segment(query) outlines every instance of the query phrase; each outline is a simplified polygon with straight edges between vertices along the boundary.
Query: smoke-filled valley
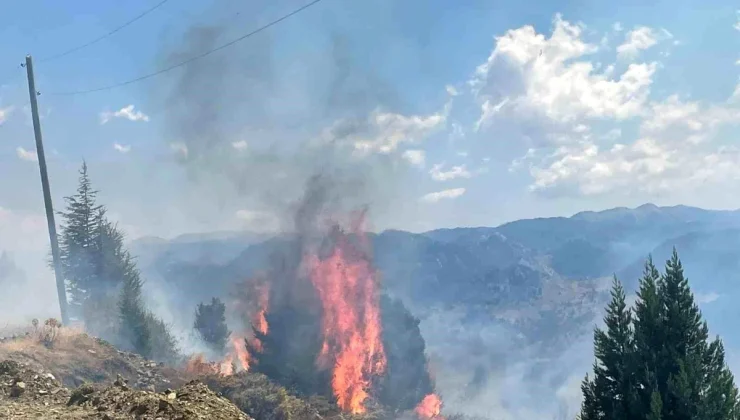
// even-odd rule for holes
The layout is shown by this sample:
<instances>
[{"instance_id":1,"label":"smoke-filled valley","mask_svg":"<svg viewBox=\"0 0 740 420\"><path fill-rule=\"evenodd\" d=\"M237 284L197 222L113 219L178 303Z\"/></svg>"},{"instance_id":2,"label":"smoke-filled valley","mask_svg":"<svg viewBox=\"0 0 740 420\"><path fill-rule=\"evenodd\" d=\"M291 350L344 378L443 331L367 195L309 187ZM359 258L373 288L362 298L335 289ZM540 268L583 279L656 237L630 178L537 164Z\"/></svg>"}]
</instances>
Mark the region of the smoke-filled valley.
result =
<instances>
[{"instance_id":1,"label":"smoke-filled valley","mask_svg":"<svg viewBox=\"0 0 740 420\"><path fill-rule=\"evenodd\" d=\"M586 212L567 218L521 220L496 227L444 229L419 234L393 230L368 235L384 293L400 300L419 321L429 360L429 370L448 411L510 419L544 418L572 418L579 409L581 379L592 363L592 328L600 324L613 272L633 291L646 257L651 253L656 261L666 260L674 243L681 254L698 300L714 333L723 336L733 366L737 338L724 318L733 294L735 247L740 216L738 212L718 212L686 207L659 207L647 205L634 209L614 209L598 213ZM177 314L173 319L185 319L203 296L219 296L227 300L234 286L263 271L277 250L289 248L294 239L287 235L262 241L247 234L236 232L221 240L193 237L166 243L148 237L132 244L136 254L156 256L144 269L156 290L168 290L167 310ZM220 261L224 254L233 256L229 262ZM583 255L589 255L588 266L584 267Z\"/></svg>"}]
</instances>

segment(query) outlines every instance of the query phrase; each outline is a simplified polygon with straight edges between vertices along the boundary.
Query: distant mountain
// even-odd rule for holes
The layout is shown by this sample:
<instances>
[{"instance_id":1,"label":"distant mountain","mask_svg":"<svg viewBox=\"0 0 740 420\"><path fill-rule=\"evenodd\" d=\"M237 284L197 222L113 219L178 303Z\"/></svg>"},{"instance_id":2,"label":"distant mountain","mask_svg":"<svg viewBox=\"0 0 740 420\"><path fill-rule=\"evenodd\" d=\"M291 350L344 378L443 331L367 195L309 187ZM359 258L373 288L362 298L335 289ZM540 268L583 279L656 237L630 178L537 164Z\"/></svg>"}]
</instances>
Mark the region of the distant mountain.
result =
<instances>
[{"instance_id":1,"label":"distant mountain","mask_svg":"<svg viewBox=\"0 0 740 420\"><path fill-rule=\"evenodd\" d=\"M713 330L722 334L728 344L740 350L740 338L731 325L736 316L740 317L740 306L732 304L740 295L740 211L716 211L684 206L664 207L647 204L633 209L618 208L597 212L581 212L573 216L520 220L493 227L440 229L418 234L395 230L369 235L385 292L400 298L420 320L422 331L449 397L464 409L466 398L485 398L487 387L501 387L507 381L515 380L534 391L531 401L518 399L524 405L549 407L558 401L533 395L555 395L566 383L579 382L591 364L591 330L600 319L613 273L631 290L639 277L646 257L651 253L660 268L674 246L678 249L692 286ZM139 257L140 267L154 288L165 290L170 310L188 326L194 305L213 296L226 296L235 284L265 268L276 251L287 245L290 237L268 238L248 233L220 234L213 236L190 236L171 241L149 240L135 241L131 247ZM481 378L500 378L491 383Z\"/></svg>"}]
</instances>

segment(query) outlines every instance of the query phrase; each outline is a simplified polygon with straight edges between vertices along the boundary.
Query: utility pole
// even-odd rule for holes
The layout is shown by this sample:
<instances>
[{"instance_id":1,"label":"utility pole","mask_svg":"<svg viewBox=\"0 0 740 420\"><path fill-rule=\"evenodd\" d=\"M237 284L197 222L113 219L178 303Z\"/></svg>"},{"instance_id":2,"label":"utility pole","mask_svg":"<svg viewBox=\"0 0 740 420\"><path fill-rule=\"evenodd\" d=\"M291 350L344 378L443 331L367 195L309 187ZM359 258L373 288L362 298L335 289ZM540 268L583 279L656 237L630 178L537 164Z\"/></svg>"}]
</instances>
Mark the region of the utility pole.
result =
<instances>
[{"instance_id":1,"label":"utility pole","mask_svg":"<svg viewBox=\"0 0 740 420\"><path fill-rule=\"evenodd\" d=\"M61 315L63 325L69 325L68 306L66 294L66 289L61 269L60 253L59 248L53 207L42 139L37 100L38 93L35 86L35 82L33 70L32 57L27 54L25 62L27 73L33 125L35 137L37 155L39 166L49 233L52 253L54 271Z\"/></svg>"}]
</instances>

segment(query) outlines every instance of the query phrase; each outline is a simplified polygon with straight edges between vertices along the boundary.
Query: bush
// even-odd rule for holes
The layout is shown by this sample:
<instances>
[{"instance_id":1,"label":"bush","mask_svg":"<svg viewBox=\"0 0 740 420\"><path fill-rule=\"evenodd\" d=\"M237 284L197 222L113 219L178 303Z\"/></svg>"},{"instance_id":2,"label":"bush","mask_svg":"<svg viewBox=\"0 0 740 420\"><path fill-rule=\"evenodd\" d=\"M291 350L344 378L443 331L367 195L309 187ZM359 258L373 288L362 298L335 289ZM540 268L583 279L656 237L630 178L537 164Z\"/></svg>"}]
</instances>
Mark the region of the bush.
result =
<instances>
[{"instance_id":1,"label":"bush","mask_svg":"<svg viewBox=\"0 0 740 420\"><path fill-rule=\"evenodd\" d=\"M150 358L157 361L173 364L177 363L180 357L177 339L172 333L170 326L152 313L146 314L146 322L150 338Z\"/></svg>"},{"instance_id":2,"label":"bush","mask_svg":"<svg viewBox=\"0 0 740 420\"><path fill-rule=\"evenodd\" d=\"M52 348L54 345L59 335L59 332L61 328L61 323L54 318L50 318L45 321L43 326L39 332L37 329L38 338L41 343L48 348ZM35 318L33 324L36 329L38 322Z\"/></svg>"},{"instance_id":3,"label":"bush","mask_svg":"<svg viewBox=\"0 0 740 420\"><path fill-rule=\"evenodd\" d=\"M204 379L208 386L215 391L221 393L243 411L254 418L262 420L311 420L327 416L306 402L289 394L286 389L273 383L265 375L246 372L242 372L228 377L213 376Z\"/></svg>"}]
</instances>

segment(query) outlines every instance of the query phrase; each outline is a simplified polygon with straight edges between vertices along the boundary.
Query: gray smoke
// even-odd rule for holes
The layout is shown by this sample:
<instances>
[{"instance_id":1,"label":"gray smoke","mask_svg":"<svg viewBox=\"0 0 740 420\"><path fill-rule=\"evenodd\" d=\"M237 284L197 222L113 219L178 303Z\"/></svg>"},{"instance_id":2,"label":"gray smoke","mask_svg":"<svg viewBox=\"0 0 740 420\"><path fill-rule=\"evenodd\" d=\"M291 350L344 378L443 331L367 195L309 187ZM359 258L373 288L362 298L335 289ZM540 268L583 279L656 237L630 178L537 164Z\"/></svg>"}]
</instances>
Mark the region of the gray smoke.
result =
<instances>
[{"instance_id":1,"label":"gray smoke","mask_svg":"<svg viewBox=\"0 0 740 420\"><path fill-rule=\"evenodd\" d=\"M182 68L173 82L157 94L157 101L164 106L164 137L180 151L178 157L204 200L216 200L224 208L237 202L255 212L255 216L269 214L279 231L292 221L293 205L302 196L306 180L317 175L333 180L331 201L343 207L354 207L372 204L375 213L390 214L404 168L394 157L386 155L358 156L351 139L373 135L366 117L371 110L390 105L394 97L378 78L362 72L352 63L347 39L335 33L326 34L329 50L312 56L302 72L311 74L312 80L301 84L282 68L275 56L279 47L267 32L243 45L219 52ZM197 55L227 41L225 27L204 25L190 28L180 44L164 53L169 64Z\"/></svg>"}]
</instances>

